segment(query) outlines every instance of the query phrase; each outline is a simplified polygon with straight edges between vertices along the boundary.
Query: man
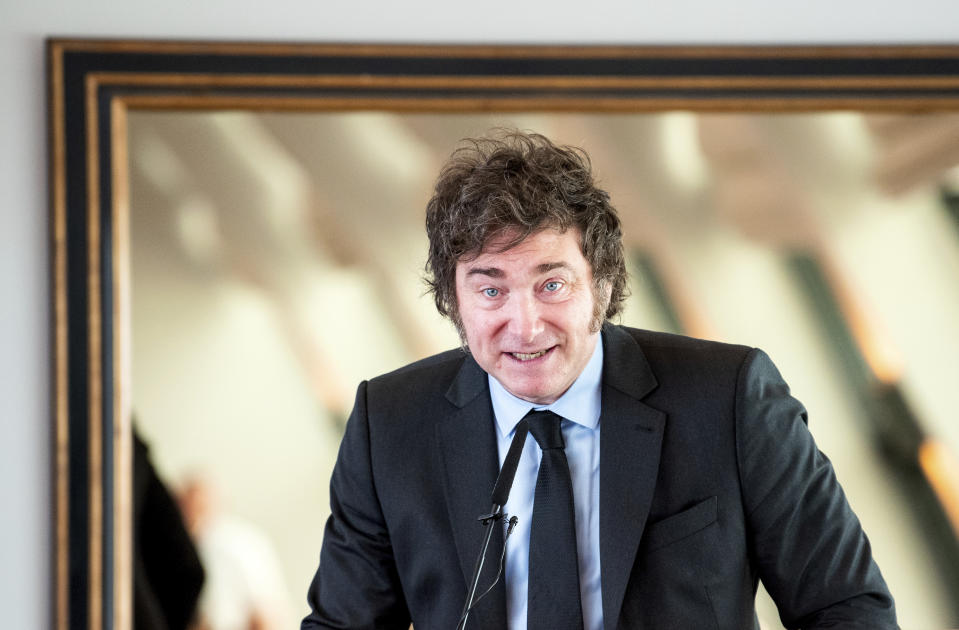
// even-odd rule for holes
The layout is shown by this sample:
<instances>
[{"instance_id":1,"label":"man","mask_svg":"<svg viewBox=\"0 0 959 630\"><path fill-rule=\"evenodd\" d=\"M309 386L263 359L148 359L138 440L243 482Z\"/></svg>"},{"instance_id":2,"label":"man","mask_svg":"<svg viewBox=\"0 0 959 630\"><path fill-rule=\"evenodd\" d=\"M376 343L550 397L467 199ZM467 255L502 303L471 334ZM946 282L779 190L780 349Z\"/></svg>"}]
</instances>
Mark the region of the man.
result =
<instances>
[{"instance_id":1,"label":"man","mask_svg":"<svg viewBox=\"0 0 959 630\"><path fill-rule=\"evenodd\" d=\"M777 603L784 624L791 628L896 628L894 606L858 521L846 502L828 461L817 449L806 427L806 415L768 358L759 350L611 325L627 292L620 222L605 193L594 186L587 157L579 150L555 146L543 136L515 134L475 141L452 155L427 206L428 278L439 311L451 319L464 341L464 348L437 355L361 384L331 481L331 511L304 628L456 628L484 531L476 518L489 510L491 489L518 426L530 429L505 512L519 520L505 547L505 578L495 582L503 537L498 525L478 591L494 586L469 614L468 627L524 629L755 628L754 596L760 578Z\"/></svg>"}]
</instances>

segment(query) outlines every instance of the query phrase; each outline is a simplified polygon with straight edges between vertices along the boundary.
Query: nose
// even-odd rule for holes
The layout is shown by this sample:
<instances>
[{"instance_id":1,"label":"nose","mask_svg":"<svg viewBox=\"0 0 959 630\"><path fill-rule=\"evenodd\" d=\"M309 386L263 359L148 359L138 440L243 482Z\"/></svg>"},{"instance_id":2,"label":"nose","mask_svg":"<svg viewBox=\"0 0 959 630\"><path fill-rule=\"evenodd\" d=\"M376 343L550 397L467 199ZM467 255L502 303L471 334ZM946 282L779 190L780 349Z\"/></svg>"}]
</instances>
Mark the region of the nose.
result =
<instances>
[{"instance_id":1,"label":"nose","mask_svg":"<svg viewBox=\"0 0 959 630\"><path fill-rule=\"evenodd\" d=\"M545 329L541 310L543 306L534 296L527 294L514 295L510 301L508 316L509 316L508 329L512 336L524 343L531 343Z\"/></svg>"}]
</instances>

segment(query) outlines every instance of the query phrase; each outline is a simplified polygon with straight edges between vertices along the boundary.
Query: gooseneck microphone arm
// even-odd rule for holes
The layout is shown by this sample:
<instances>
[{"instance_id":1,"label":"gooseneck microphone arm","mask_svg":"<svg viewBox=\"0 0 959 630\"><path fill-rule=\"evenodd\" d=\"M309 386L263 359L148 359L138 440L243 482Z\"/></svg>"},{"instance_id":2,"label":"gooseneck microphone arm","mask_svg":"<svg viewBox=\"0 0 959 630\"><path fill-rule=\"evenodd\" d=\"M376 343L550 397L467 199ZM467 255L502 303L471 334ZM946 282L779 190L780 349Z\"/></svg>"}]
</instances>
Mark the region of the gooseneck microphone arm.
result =
<instances>
[{"instance_id":1,"label":"gooseneck microphone arm","mask_svg":"<svg viewBox=\"0 0 959 630\"><path fill-rule=\"evenodd\" d=\"M493 525L504 517L502 509L508 498L528 432L527 422L524 418L517 424L516 429L503 465L497 478L491 497L492 506L489 513L479 516L478 520L486 527L483 543L476 561L460 620L457 626L457 630L465 630L469 614L475 602L476 593L488 549L494 529Z\"/></svg>"}]
</instances>

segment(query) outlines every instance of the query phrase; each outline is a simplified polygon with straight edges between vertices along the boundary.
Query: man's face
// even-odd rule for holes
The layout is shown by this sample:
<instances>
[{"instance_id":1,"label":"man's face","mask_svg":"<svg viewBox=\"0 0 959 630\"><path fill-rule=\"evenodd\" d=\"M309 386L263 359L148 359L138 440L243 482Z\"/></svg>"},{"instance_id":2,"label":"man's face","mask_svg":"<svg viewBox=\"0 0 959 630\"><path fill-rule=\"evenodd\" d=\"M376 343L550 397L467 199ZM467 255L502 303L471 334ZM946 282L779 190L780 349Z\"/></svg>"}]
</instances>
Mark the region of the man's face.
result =
<instances>
[{"instance_id":1,"label":"man's face","mask_svg":"<svg viewBox=\"0 0 959 630\"><path fill-rule=\"evenodd\" d=\"M459 261L456 270L456 293L462 326L468 346L477 363L515 396L539 404L551 404L566 391L586 366L597 342L596 312L605 312L605 307L597 310L592 271L580 248L581 234L575 228L562 233L554 229L545 229L530 236L514 248L497 253L510 235L491 241L476 259Z\"/></svg>"}]
</instances>

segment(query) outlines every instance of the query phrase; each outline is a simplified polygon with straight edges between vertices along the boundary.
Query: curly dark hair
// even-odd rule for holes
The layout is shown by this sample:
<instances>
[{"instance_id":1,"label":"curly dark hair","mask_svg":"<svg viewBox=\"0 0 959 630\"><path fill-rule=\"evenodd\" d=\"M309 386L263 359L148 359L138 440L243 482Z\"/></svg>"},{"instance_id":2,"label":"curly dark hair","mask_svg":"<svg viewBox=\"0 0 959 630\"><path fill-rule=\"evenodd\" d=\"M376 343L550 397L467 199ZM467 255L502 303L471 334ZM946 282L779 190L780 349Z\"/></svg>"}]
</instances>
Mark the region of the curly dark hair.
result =
<instances>
[{"instance_id":1,"label":"curly dark hair","mask_svg":"<svg viewBox=\"0 0 959 630\"><path fill-rule=\"evenodd\" d=\"M543 135L500 129L487 137L465 139L462 146L453 153L441 172L426 208L426 226L430 250L426 264L426 282L439 312L450 318L462 336L463 332L456 296L455 280L457 263L480 255L487 244L501 237L511 236L500 252L513 248L533 233L552 228L562 232L576 227L582 235L581 249L592 270L598 309L609 296L605 312L597 312L595 326L619 313L628 294L628 285L620 220L605 191L595 186L589 156L580 148L555 145Z\"/></svg>"}]
</instances>

